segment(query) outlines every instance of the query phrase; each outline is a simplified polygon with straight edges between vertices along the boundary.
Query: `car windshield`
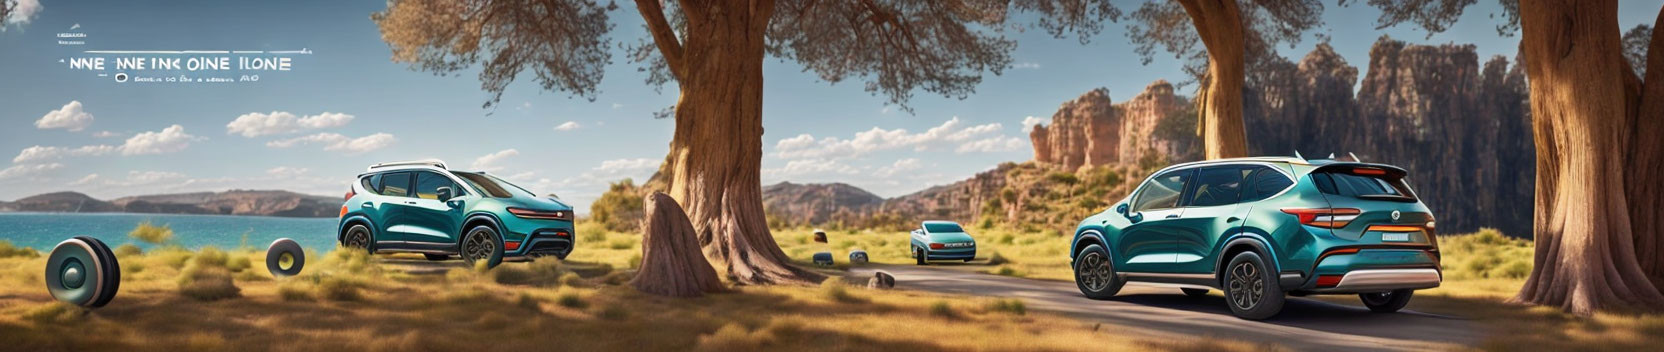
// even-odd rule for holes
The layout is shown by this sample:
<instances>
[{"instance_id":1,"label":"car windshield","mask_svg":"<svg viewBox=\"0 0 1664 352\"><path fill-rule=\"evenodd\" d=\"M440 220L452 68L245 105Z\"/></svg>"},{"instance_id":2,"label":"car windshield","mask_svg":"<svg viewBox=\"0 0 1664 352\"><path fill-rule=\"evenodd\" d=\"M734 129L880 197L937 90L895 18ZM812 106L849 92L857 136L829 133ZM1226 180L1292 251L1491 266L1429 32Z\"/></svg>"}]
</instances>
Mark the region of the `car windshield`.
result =
<instances>
[{"instance_id":1,"label":"car windshield","mask_svg":"<svg viewBox=\"0 0 1664 352\"><path fill-rule=\"evenodd\" d=\"M487 197L500 198L527 197L536 198L535 194L509 182L486 174L462 172L454 172L473 187L483 192Z\"/></svg>"},{"instance_id":2,"label":"car windshield","mask_svg":"<svg viewBox=\"0 0 1664 352\"><path fill-rule=\"evenodd\" d=\"M958 224L944 223L931 223L923 225L928 232L935 233L965 232Z\"/></svg>"}]
</instances>

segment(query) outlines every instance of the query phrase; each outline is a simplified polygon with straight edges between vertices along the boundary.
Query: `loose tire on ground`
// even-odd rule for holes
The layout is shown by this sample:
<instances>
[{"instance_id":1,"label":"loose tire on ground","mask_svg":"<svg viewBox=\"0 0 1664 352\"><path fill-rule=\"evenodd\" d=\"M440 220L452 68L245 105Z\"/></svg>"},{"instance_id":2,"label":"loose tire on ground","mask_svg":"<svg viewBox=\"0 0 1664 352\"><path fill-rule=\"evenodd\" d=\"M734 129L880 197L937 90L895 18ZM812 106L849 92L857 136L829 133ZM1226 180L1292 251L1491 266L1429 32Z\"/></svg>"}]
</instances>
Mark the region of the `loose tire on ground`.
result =
<instances>
[{"instance_id":1,"label":"loose tire on ground","mask_svg":"<svg viewBox=\"0 0 1664 352\"><path fill-rule=\"evenodd\" d=\"M1104 300L1109 299L1117 293L1125 283L1115 271L1113 263L1106 249L1099 245L1093 244L1082 249L1072 264L1078 289L1088 298L1098 300Z\"/></svg>"},{"instance_id":2,"label":"loose tire on ground","mask_svg":"<svg viewBox=\"0 0 1664 352\"><path fill-rule=\"evenodd\" d=\"M1379 313L1391 313L1396 312L1406 306L1408 301L1413 297L1414 290L1406 289L1401 289L1379 293L1369 293L1359 294L1362 301L1372 312Z\"/></svg>"},{"instance_id":3,"label":"loose tire on ground","mask_svg":"<svg viewBox=\"0 0 1664 352\"><path fill-rule=\"evenodd\" d=\"M265 261L269 272L275 277L287 277L299 275L305 266L305 253L298 243L288 238L281 238L274 241L268 248Z\"/></svg>"},{"instance_id":4,"label":"loose tire on ground","mask_svg":"<svg viewBox=\"0 0 1664 352\"><path fill-rule=\"evenodd\" d=\"M50 252L45 271L45 279L49 292L54 298L64 302L90 308L102 307L112 300L119 288L119 277L120 269L113 252L99 240L84 236L78 236L60 243Z\"/></svg>"}]
</instances>

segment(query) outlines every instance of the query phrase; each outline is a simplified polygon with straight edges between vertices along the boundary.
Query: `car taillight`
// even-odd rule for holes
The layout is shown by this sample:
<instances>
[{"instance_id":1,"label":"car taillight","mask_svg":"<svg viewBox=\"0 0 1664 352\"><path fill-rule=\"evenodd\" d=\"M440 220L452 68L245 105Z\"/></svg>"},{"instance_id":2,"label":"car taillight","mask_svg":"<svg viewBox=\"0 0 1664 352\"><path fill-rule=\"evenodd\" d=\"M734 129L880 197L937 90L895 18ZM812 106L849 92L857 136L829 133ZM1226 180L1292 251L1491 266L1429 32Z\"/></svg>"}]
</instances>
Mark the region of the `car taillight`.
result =
<instances>
[{"instance_id":1,"label":"car taillight","mask_svg":"<svg viewBox=\"0 0 1664 352\"><path fill-rule=\"evenodd\" d=\"M505 241L504 244L505 250L517 250L520 246L521 242L517 241Z\"/></svg>"},{"instance_id":2,"label":"car taillight","mask_svg":"<svg viewBox=\"0 0 1664 352\"><path fill-rule=\"evenodd\" d=\"M932 249L942 249L946 246L942 243L930 243L929 246Z\"/></svg>"},{"instance_id":3,"label":"car taillight","mask_svg":"<svg viewBox=\"0 0 1664 352\"><path fill-rule=\"evenodd\" d=\"M342 205L340 209L340 214L339 212L338 218L342 218L348 211L348 206L346 205Z\"/></svg>"},{"instance_id":4,"label":"car taillight","mask_svg":"<svg viewBox=\"0 0 1664 352\"><path fill-rule=\"evenodd\" d=\"M355 196L355 192L349 189L349 191L345 193L343 201L348 201L353 197Z\"/></svg>"},{"instance_id":5,"label":"car taillight","mask_svg":"<svg viewBox=\"0 0 1664 352\"><path fill-rule=\"evenodd\" d=\"M1343 277L1342 275L1319 275L1316 285L1319 288L1327 288L1336 287L1341 281Z\"/></svg>"},{"instance_id":6,"label":"car taillight","mask_svg":"<svg viewBox=\"0 0 1664 352\"><path fill-rule=\"evenodd\" d=\"M520 208L508 208L507 210L512 214L520 218L535 219L565 220L569 221L572 220L572 211L543 211Z\"/></svg>"},{"instance_id":7,"label":"car taillight","mask_svg":"<svg viewBox=\"0 0 1664 352\"><path fill-rule=\"evenodd\" d=\"M1369 168L1354 168L1352 170L1354 174L1361 175L1385 175L1386 171L1381 169Z\"/></svg>"},{"instance_id":8,"label":"car taillight","mask_svg":"<svg viewBox=\"0 0 1664 352\"><path fill-rule=\"evenodd\" d=\"M1357 218L1361 211L1353 208L1284 208L1280 210L1286 214L1296 215L1302 224L1310 226L1329 228L1339 228L1344 227L1351 221Z\"/></svg>"}]
</instances>

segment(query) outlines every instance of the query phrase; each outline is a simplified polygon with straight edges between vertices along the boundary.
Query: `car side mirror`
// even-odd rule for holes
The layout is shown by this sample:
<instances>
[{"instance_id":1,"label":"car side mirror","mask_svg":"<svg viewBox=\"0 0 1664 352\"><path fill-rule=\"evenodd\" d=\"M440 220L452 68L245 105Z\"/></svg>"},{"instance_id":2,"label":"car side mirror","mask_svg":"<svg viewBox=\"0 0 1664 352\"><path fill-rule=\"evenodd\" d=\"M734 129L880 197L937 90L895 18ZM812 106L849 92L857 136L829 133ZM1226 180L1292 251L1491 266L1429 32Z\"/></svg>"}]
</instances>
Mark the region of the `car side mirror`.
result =
<instances>
[{"instance_id":1,"label":"car side mirror","mask_svg":"<svg viewBox=\"0 0 1664 352\"><path fill-rule=\"evenodd\" d=\"M449 200L453 197L451 188L446 186L441 186L436 189L437 200L444 202Z\"/></svg>"},{"instance_id":2,"label":"car side mirror","mask_svg":"<svg viewBox=\"0 0 1664 352\"><path fill-rule=\"evenodd\" d=\"M1119 214L1126 215L1128 210L1128 206L1124 203L1118 205L1114 208L1115 212Z\"/></svg>"}]
</instances>

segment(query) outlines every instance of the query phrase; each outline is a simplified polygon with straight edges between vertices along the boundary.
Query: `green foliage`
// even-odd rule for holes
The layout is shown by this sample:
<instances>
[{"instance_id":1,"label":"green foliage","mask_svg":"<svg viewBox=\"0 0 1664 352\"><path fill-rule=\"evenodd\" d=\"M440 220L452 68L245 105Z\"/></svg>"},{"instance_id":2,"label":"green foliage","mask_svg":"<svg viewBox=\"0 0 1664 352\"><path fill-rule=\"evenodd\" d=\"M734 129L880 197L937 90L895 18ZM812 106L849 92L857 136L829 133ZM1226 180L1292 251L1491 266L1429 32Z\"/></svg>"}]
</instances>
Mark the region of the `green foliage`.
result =
<instances>
[{"instance_id":1,"label":"green foliage","mask_svg":"<svg viewBox=\"0 0 1664 352\"><path fill-rule=\"evenodd\" d=\"M228 261L228 254L213 247L205 247L192 257L181 271L177 280L178 289L181 295L203 301L212 301L240 297L240 291L233 280L232 271L226 265Z\"/></svg>"},{"instance_id":2,"label":"green foliage","mask_svg":"<svg viewBox=\"0 0 1664 352\"><path fill-rule=\"evenodd\" d=\"M32 310L26 313L22 317L26 320L31 321L37 324L46 325L68 325L77 323L83 321L90 311L81 307L62 302L53 302L43 306Z\"/></svg>"},{"instance_id":3,"label":"green foliage","mask_svg":"<svg viewBox=\"0 0 1664 352\"><path fill-rule=\"evenodd\" d=\"M957 315L950 303L944 300L939 300L931 303L928 309L929 313L932 315L940 317L953 317Z\"/></svg>"},{"instance_id":4,"label":"green foliage","mask_svg":"<svg viewBox=\"0 0 1664 352\"><path fill-rule=\"evenodd\" d=\"M1481 279L1486 278L1519 279L1524 278L1530 274L1534 253L1534 247L1531 241L1506 236L1493 228L1482 228L1478 233L1462 235L1441 236L1439 240L1440 250L1443 257L1444 274L1450 279Z\"/></svg>"},{"instance_id":5,"label":"green foliage","mask_svg":"<svg viewBox=\"0 0 1664 352\"><path fill-rule=\"evenodd\" d=\"M644 218L644 206L643 189L634 184L633 180L628 178L619 182L611 184L608 191L604 193L592 203L590 213L590 220L598 223L608 230L620 232L631 233L639 231L640 223Z\"/></svg>"},{"instance_id":6,"label":"green foliage","mask_svg":"<svg viewBox=\"0 0 1664 352\"><path fill-rule=\"evenodd\" d=\"M557 296L556 303L561 306L569 308L580 309L586 308L589 304L583 300L581 296L575 292L563 292Z\"/></svg>"},{"instance_id":7,"label":"green foliage","mask_svg":"<svg viewBox=\"0 0 1664 352\"><path fill-rule=\"evenodd\" d=\"M987 308L989 311L1010 313L1016 315L1026 315L1026 305L1019 299L996 299L988 304Z\"/></svg>"},{"instance_id":8,"label":"green foliage","mask_svg":"<svg viewBox=\"0 0 1664 352\"><path fill-rule=\"evenodd\" d=\"M305 283L299 280L288 282L278 286L278 290L279 296L286 301L313 301L312 289Z\"/></svg>"},{"instance_id":9,"label":"green foliage","mask_svg":"<svg viewBox=\"0 0 1664 352\"><path fill-rule=\"evenodd\" d=\"M157 245L163 244L172 240L174 234L170 227L166 225L154 225L148 220L137 225L129 234L130 237L150 244Z\"/></svg>"},{"instance_id":10,"label":"green foliage","mask_svg":"<svg viewBox=\"0 0 1664 352\"><path fill-rule=\"evenodd\" d=\"M358 301L362 299L362 295L360 291L362 284L347 278L333 275L321 277L317 282L316 289L318 295L327 300L336 301Z\"/></svg>"},{"instance_id":11,"label":"green foliage","mask_svg":"<svg viewBox=\"0 0 1664 352\"><path fill-rule=\"evenodd\" d=\"M842 278L832 277L823 281L820 286L820 291L823 297L836 302L847 303L860 303L865 301L860 298L855 296L848 291L848 286Z\"/></svg>"},{"instance_id":12,"label":"green foliage","mask_svg":"<svg viewBox=\"0 0 1664 352\"><path fill-rule=\"evenodd\" d=\"M143 250L139 247L130 243L119 245L114 249L114 253L119 257L133 257L143 255Z\"/></svg>"},{"instance_id":13,"label":"green foliage","mask_svg":"<svg viewBox=\"0 0 1664 352\"><path fill-rule=\"evenodd\" d=\"M38 257L39 253L31 248L23 247L15 247L11 241L7 240L0 240L0 258L7 258L18 257L31 258Z\"/></svg>"}]
</instances>

